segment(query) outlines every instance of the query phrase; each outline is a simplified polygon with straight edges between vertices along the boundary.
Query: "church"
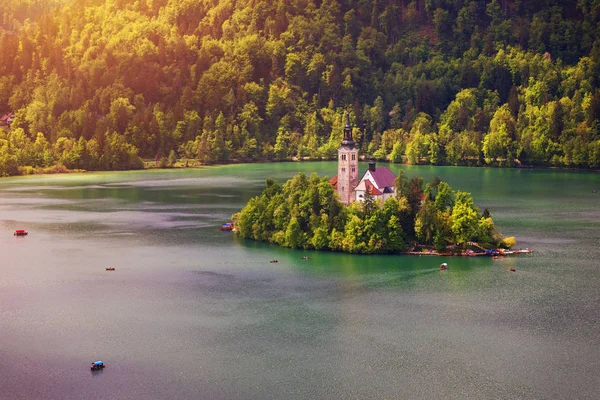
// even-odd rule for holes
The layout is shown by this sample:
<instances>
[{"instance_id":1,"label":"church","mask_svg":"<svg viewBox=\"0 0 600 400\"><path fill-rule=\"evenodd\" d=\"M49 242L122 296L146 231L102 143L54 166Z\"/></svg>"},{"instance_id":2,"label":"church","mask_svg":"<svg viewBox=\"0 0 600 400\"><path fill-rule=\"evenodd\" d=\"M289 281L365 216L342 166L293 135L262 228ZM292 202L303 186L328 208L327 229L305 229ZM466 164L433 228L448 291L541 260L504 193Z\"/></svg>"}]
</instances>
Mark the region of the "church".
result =
<instances>
[{"instance_id":1,"label":"church","mask_svg":"<svg viewBox=\"0 0 600 400\"><path fill-rule=\"evenodd\" d=\"M341 202L347 205L355 201L363 201L366 191L373 196L375 200L381 200L382 202L395 195L394 185L395 175L386 167L377 167L374 160L369 161L369 167L359 182L358 177L358 163L359 159L358 150L352 137L352 129L350 123L349 113L347 111L345 115L344 137L338 150L338 175L329 180L337 192Z\"/></svg>"}]
</instances>

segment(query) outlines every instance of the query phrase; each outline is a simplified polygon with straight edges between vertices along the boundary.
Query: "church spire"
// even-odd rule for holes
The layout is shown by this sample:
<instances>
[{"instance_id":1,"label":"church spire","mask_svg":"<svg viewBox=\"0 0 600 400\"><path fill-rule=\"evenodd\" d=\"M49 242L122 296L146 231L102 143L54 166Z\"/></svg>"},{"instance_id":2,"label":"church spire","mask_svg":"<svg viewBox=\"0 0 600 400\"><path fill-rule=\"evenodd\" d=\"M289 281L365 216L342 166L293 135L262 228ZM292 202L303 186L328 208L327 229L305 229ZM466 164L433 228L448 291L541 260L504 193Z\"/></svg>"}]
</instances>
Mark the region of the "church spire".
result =
<instances>
[{"instance_id":1,"label":"church spire","mask_svg":"<svg viewBox=\"0 0 600 400\"><path fill-rule=\"evenodd\" d=\"M355 146L355 142L353 141L352 134L352 129L350 123L350 116L348 110L347 112L346 110L345 115L344 137L341 144L342 146L353 147Z\"/></svg>"}]
</instances>

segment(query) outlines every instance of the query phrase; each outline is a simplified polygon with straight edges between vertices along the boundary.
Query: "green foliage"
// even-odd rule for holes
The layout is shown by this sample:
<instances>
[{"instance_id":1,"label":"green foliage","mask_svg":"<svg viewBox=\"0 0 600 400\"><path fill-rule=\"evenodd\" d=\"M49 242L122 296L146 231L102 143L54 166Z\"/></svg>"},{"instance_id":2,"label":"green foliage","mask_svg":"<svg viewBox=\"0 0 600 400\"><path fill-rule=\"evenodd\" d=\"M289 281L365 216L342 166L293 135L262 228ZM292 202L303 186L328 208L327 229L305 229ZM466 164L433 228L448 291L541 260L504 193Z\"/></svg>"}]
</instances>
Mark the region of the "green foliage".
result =
<instances>
[{"instance_id":1,"label":"green foliage","mask_svg":"<svg viewBox=\"0 0 600 400\"><path fill-rule=\"evenodd\" d=\"M416 216L415 223L415 233L419 242L425 244L432 244L436 230L436 211L435 204L426 196L425 199Z\"/></svg>"},{"instance_id":2,"label":"green foliage","mask_svg":"<svg viewBox=\"0 0 600 400\"><path fill-rule=\"evenodd\" d=\"M449 243L463 243L470 240L480 241L496 246L503 238L496 231L489 212L483 217L467 193L460 192L454 193L448 184L437 179L426 186L438 188L435 200L422 194L423 179L415 177L404 183L405 179L401 174L398 184L409 189L395 198L388 198L384 204L377 203L372 197L366 196L365 201L352 203L348 207L341 204L336 193L326 177L320 178L314 174L309 178L303 174L298 174L282 186L271 179L267 179L265 189L261 195L251 199L241 211L232 216L238 234L244 238L275 243L285 247L307 249L339 251L362 254L381 253L399 253L407 251L409 242L416 240L423 244L434 244L438 250L444 250ZM419 204L412 207L410 201L415 201Z\"/></svg>"},{"instance_id":3,"label":"green foliage","mask_svg":"<svg viewBox=\"0 0 600 400\"><path fill-rule=\"evenodd\" d=\"M452 213L452 221L451 228L454 238L454 242L460 244L471 241L474 241L478 233L479 212L474 205L472 199L468 193L459 191L455 193L456 198Z\"/></svg>"},{"instance_id":4,"label":"green foliage","mask_svg":"<svg viewBox=\"0 0 600 400\"><path fill-rule=\"evenodd\" d=\"M174 149L169 152L168 160L169 166L174 166L177 161L177 155Z\"/></svg>"},{"instance_id":5,"label":"green foliage","mask_svg":"<svg viewBox=\"0 0 600 400\"><path fill-rule=\"evenodd\" d=\"M103 169L140 167L136 156L154 160L168 159L170 152L205 163L274 159L335 157L342 130L342 110L352 107L355 139L362 150L380 159L417 164L456 165L512 165L516 163L598 169L600 162L599 138L600 94L600 35L597 1L577 0L535 2L490 0L474 1L312 1L100 0L14 0L3 4L0 38L0 115L12 111L16 118L6 134L4 139L35 141L40 131L49 145L27 150L7 146L2 155L1 175L18 174L18 166L46 167L62 161L67 168Z\"/></svg>"},{"instance_id":6,"label":"green foliage","mask_svg":"<svg viewBox=\"0 0 600 400\"><path fill-rule=\"evenodd\" d=\"M483 151L486 163L499 163L503 165L512 165L515 158L514 146L515 128L514 129L515 121L506 105L496 111L490 123L490 130L484 139L483 146Z\"/></svg>"}]
</instances>

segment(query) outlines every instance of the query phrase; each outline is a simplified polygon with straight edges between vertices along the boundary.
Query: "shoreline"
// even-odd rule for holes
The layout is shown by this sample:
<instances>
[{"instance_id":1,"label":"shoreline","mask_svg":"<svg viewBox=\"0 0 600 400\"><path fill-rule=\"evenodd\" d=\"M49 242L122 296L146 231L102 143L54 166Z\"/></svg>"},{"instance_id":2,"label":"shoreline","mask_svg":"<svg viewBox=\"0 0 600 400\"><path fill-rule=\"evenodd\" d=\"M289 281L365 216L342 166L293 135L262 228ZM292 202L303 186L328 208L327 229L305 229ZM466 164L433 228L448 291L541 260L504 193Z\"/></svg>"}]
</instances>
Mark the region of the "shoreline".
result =
<instances>
[{"instance_id":1,"label":"shoreline","mask_svg":"<svg viewBox=\"0 0 600 400\"><path fill-rule=\"evenodd\" d=\"M143 160L144 168L136 169L112 170L98 170L70 169L61 164L57 164L50 167L37 167L25 166L19 167L19 174L13 175L1 176L1 178L36 175L46 175L93 172L122 172L129 171L182 169L211 167L218 166L250 164L290 163L323 162L335 162L335 158L306 158L278 159L271 160L269 159L251 160L245 161L239 160L235 160L210 164L203 164L194 159L180 159L175 165L169 166L151 165L158 163L153 160ZM600 173L600 169L590 168L590 169L570 167L544 166L525 166L523 165L510 167L488 166L466 166L444 165L435 165L440 167L481 168L527 170L536 170L578 172ZM377 160L391 166L427 166L430 164L419 164L393 163L383 160ZM361 157L361 162L367 161L366 157Z\"/></svg>"},{"instance_id":2,"label":"shoreline","mask_svg":"<svg viewBox=\"0 0 600 400\"><path fill-rule=\"evenodd\" d=\"M469 251L446 253L442 252L442 253L434 251L432 252L419 252L413 251L398 253L396 254L406 255L429 256L454 257L472 257L476 256L499 257L504 257L512 255L525 254L530 254L534 252L532 249L526 248L527 249L507 250L502 251L498 250L490 250L489 249L490 253L486 252L467 252Z\"/></svg>"}]
</instances>

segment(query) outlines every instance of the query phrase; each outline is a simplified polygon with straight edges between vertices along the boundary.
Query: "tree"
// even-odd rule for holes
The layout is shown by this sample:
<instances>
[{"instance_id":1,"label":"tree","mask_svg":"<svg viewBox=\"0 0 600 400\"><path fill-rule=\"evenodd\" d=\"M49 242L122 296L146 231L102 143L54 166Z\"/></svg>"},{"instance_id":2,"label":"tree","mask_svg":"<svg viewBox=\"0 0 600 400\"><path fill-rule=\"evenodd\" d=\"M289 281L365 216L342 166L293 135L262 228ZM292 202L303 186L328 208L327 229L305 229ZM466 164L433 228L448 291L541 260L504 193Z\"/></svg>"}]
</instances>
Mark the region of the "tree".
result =
<instances>
[{"instance_id":1,"label":"tree","mask_svg":"<svg viewBox=\"0 0 600 400\"><path fill-rule=\"evenodd\" d=\"M434 203L435 207L438 211L445 211L454 207L454 193L449 185L445 182L440 182L437 188L437 192Z\"/></svg>"},{"instance_id":2,"label":"tree","mask_svg":"<svg viewBox=\"0 0 600 400\"><path fill-rule=\"evenodd\" d=\"M512 165L516 154L514 147L515 123L514 119L506 104L496 111L490 123L490 131L485 137L483 143L483 151L486 163L499 162L505 165Z\"/></svg>"},{"instance_id":3,"label":"tree","mask_svg":"<svg viewBox=\"0 0 600 400\"><path fill-rule=\"evenodd\" d=\"M428 244L432 244L436 230L436 216L437 214L434 202L427 197L426 198L416 216L415 223L415 234L420 243Z\"/></svg>"},{"instance_id":4,"label":"tree","mask_svg":"<svg viewBox=\"0 0 600 400\"><path fill-rule=\"evenodd\" d=\"M131 105L129 99L121 97L116 99L111 103L110 108L110 117L114 131L121 133L124 133L134 112L135 112L135 107Z\"/></svg>"},{"instance_id":5,"label":"tree","mask_svg":"<svg viewBox=\"0 0 600 400\"><path fill-rule=\"evenodd\" d=\"M406 189L406 194L405 196L408 202L412 215L416 215L419 210L422 201L424 197L423 190L423 178L415 176L409 180Z\"/></svg>"},{"instance_id":6,"label":"tree","mask_svg":"<svg viewBox=\"0 0 600 400\"><path fill-rule=\"evenodd\" d=\"M470 241L475 237L478 231L478 212L474 205L469 193L458 191L457 190L455 203L452 212L452 224L451 228L454 236L454 242L460 244Z\"/></svg>"},{"instance_id":7,"label":"tree","mask_svg":"<svg viewBox=\"0 0 600 400\"><path fill-rule=\"evenodd\" d=\"M177 161L177 155L174 149L169 152L168 161L169 166L174 166Z\"/></svg>"}]
</instances>

